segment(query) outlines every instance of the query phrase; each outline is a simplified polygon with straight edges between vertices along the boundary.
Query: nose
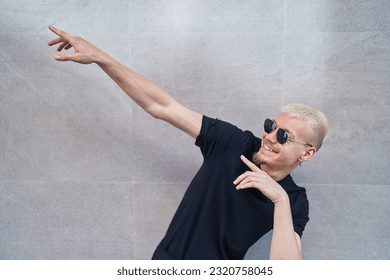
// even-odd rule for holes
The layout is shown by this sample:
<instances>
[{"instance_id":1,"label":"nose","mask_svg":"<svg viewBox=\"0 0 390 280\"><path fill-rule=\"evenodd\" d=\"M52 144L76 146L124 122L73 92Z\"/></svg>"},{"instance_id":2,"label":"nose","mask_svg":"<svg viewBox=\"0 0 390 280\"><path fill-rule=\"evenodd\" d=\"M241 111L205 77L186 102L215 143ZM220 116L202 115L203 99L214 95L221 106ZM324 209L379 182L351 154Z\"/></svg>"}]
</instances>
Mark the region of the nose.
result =
<instances>
[{"instance_id":1,"label":"nose","mask_svg":"<svg viewBox=\"0 0 390 280\"><path fill-rule=\"evenodd\" d=\"M263 133L265 134L263 138L268 141L273 144L276 144L277 140L277 129L276 129L270 133Z\"/></svg>"}]
</instances>

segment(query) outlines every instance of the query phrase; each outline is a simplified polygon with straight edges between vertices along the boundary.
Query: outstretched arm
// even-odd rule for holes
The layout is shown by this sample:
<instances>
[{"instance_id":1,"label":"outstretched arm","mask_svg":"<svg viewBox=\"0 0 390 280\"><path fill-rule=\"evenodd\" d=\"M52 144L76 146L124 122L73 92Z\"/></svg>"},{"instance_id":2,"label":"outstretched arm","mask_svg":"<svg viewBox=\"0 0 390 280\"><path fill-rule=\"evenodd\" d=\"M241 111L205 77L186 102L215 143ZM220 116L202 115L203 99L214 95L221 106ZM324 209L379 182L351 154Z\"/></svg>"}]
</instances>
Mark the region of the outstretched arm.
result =
<instances>
[{"instance_id":1,"label":"outstretched arm","mask_svg":"<svg viewBox=\"0 0 390 280\"><path fill-rule=\"evenodd\" d=\"M190 135L191 137L196 138L200 131L202 119L202 115L187 108L176 101L165 91L143 77L117 61L107 54L82 38L76 36L72 36L52 26L48 26L51 31L58 35L58 38L51 40L47 45L51 46L59 44L57 51L60 52L64 49L74 48L74 53L70 54L56 54L55 59L59 61L71 61L83 64L95 63L100 66L103 71L114 80L125 93L141 107L147 112L154 117L168 122Z\"/></svg>"},{"instance_id":2,"label":"outstretched arm","mask_svg":"<svg viewBox=\"0 0 390 280\"><path fill-rule=\"evenodd\" d=\"M260 191L273 202L275 206L274 211L274 224L270 252L270 259L301 259L301 241L299 235L294 231L289 198L287 194L283 188L266 173L259 168L253 163L243 156L241 156L241 159L253 172L248 171L239 176L234 182L237 189L255 188Z\"/></svg>"}]
</instances>

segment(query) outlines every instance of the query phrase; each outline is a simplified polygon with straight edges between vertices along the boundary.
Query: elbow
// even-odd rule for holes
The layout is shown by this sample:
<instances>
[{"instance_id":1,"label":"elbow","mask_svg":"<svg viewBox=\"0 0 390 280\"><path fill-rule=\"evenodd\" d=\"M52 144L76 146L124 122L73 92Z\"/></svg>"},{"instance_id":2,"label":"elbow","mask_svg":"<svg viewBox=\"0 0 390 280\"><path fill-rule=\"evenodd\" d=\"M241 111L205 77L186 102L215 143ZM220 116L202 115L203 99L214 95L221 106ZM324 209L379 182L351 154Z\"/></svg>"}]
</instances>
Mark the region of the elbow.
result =
<instances>
[{"instance_id":1,"label":"elbow","mask_svg":"<svg viewBox=\"0 0 390 280\"><path fill-rule=\"evenodd\" d=\"M143 107L144 111L145 111L154 118L160 120L162 120L170 122L170 121L173 117L175 109L175 103L166 103L164 104L155 104Z\"/></svg>"},{"instance_id":2,"label":"elbow","mask_svg":"<svg viewBox=\"0 0 390 280\"><path fill-rule=\"evenodd\" d=\"M270 260L302 260L302 258L301 254L283 254L279 255L270 255Z\"/></svg>"},{"instance_id":3,"label":"elbow","mask_svg":"<svg viewBox=\"0 0 390 280\"><path fill-rule=\"evenodd\" d=\"M270 258L270 260L302 260L301 256L280 256L282 257Z\"/></svg>"},{"instance_id":4,"label":"elbow","mask_svg":"<svg viewBox=\"0 0 390 280\"><path fill-rule=\"evenodd\" d=\"M163 111L164 111L162 107L160 106L154 105L150 105L152 106L147 106L143 107L144 111L154 118L157 119L163 119Z\"/></svg>"},{"instance_id":5,"label":"elbow","mask_svg":"<svg viewBox=\"0 0 390 280\"><path fill-rule=\"evenodd\" d=\"M172 99L168 99L163 101L157 102L148 102L147 104L143 104L143 106L141 106L145 112L146 112L154 118L157 119L163 120L167 120L175 109L175 105L178 104Z\"/></svg>"}]
</instances>

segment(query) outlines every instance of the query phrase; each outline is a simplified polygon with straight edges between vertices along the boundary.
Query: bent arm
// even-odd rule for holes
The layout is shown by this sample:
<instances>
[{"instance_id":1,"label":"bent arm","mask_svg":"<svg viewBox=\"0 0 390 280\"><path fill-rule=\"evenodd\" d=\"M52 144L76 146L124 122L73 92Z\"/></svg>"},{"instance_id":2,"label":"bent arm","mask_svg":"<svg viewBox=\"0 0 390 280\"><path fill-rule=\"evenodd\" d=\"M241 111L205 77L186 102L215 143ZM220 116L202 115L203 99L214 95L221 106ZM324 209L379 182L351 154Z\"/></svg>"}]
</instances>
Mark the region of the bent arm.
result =
<instances>
[{"instance_id":1,"label":"bent arm","mask_svg":"<svg viewBox=\"0 0 390 280\"><path fill-rule=\"evenodd\" d=\"M301 246L300 237L295 233L293 225L290 203L288 195L284 189L264 171L263 171L253 163L243 156L241 156L241 159L253 172L248 171L242 174L232 183L236 185L237 190L249 188L253 188L257 189L274 203L274 226L271 243L270 255L270 259L301 259Z\"/></svg>"},{"instance_id":2,"label":"bent arm","mask_svg":"<svg viewBox=\"0 0 390 280\"><path fill-rule=\"evenodd\" d=\"M200 114L189 109L179 103L175 100L165 91L143 77L117 61L107 54L82 38L76 36L72 36L49 25L50 30L59 36L59 37L49 42L49 46L60 44L57 49L59 52L65 49L74 48L74 54L64 54L55 56L56 60L61 61L71 61L84 64L95 63L99 65L104 72L114 80L125 93L147 112L155 118L165 120L190 135L191 137L196 138L200 132L202 117Z\"/></svg>"},{"instance_id":3,"label":"bent arm","mask_svg":"<svg viewBox=\"0 0 390 280\"><path fill-rule=\"evenodd\" d=\"M274 226L271 243L270 255L270 259L301 259L301 241L299 236L294 230L291 211L289 199L287 195L275 203L274 216Z\"/></svg>"}]
</instances>

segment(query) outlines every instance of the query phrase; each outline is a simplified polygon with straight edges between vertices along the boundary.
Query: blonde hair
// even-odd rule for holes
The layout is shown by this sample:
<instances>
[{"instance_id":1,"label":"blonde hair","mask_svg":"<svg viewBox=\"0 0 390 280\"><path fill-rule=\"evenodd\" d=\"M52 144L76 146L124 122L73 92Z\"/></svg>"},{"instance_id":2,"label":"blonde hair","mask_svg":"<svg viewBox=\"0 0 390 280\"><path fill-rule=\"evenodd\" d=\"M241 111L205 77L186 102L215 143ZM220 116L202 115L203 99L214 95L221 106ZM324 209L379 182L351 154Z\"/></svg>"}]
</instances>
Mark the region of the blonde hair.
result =
<instances>
[{"instance_id":1,"label":"blonde hair","mask_svg":"<svg viewBox=\"0 0 390 280\"><path fill-rule=\"evenodd\" d=\"M329 127L328 121L324 113L314 108L301 104L290 104L283 107L281 113L287 114L288 116L299 119L304 121L312 128L315 133L312 137L310 142L316 149L318 151L322 145L325 140L328 133Z\"/></svg>"}]
</instances>

